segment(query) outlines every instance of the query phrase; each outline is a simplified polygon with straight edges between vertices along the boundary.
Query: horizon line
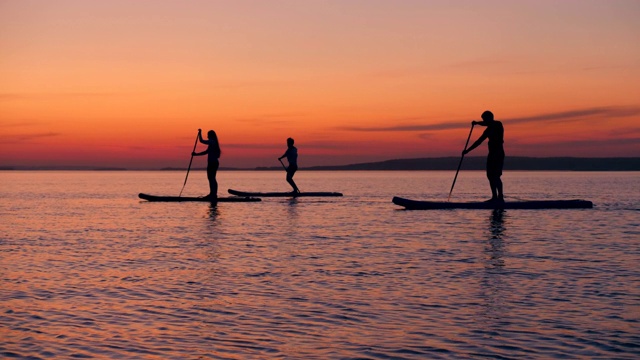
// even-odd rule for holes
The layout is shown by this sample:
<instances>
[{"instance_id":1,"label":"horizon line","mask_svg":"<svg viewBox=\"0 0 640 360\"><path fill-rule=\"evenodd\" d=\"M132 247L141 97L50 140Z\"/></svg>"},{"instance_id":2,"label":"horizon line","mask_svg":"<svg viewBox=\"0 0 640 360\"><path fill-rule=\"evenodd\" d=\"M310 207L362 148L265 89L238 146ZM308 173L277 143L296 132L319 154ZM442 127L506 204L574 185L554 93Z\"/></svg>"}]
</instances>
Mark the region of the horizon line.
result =
<instances>
[{"instance_id":1,"label":"horizon line","mask_svg":"<svg viewBox=\"0 0 640 360\"><path fill-rule=\"evenodd\" d=\"M377 161L336 165L316 165L298 168L302 170L320 171L325 170L411 170L449 170L449 167L442 163L432 164L432 168L407 168L410 161L414 166L416 162L425 161L448 161L461 159L457 156L442 156L440 157L406 158L390 159ZM168 167L150 168L106 166L72 165L65 164L63 165L0 165L0 171L116 171L186 171L187 167ZM639 161L638 170L640 170L640 157L584 157L566 156L544 157L518 156L511 156L504 160L508 162L519 160L550 162L565 161L598 161L601 168L607 165L612 169L617 164L602 164L602 162L614 160L631 161ZM219 171L282 171L281 167L275 166L236 167L227 166L220 167ZM469 170L479 170L477 162L485 160L487 156L468 156L467 164L472 161L474 168ZM537 167L530 169L517 169L526 171L562 170L557 164L551 169L541 169ZM404 165L405 169L401 168L378 168L388 164ZM198 167L190 170L199 171L206 170L206 167ZM505 166L507 171L512 166ZM527 165L531 167L532 163Z\"/></svg>"}]
</instances>

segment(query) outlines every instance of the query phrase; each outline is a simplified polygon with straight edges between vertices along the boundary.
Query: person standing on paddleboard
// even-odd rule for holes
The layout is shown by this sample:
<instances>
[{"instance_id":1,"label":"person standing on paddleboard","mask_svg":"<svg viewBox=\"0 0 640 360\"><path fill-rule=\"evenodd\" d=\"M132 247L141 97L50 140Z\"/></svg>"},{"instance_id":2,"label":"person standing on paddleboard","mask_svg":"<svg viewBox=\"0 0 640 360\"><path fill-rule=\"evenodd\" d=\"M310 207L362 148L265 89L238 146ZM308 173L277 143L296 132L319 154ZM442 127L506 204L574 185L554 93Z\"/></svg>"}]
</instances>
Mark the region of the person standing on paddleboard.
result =
<instances>
[{"instance_id":1,"label":"person standing on paddleboard","mask_svg":"<svg viewBox=\"0 0 640 360\"><path fill-rule=\"evenodd\" d=\"M287 177L286 175L286 180L293 188L295 193L301 193L297 186L293 180L293 177L298 168L297 163L298 153L297 149L294 145L294 139L288 137L287 141L287 145L288 149L286 151L282 156L278 158L280 162L282 158L286 157L289 165L286 169Z\"/></svg>"},{"instance_id":2,"label":"person standing on paddleboard","mask_svg":"<svg viewBox=\"0 0 640 360\"><path fill-rule=\"evenodd\" d=\"M504 140L504 129L501 122L494 120L494 114L489 111L485 111L481 116L483 121L473 121L471 125L477 125L486 126L487 128L474 144L472 144L469 148L464 150L462 154L465 155L480 145L486 139L488 139L488 146L489 152L487 157L486 172L491 187L492 197L489 201L504 201L503 188L503 184L501 178L504 162L505 154L503 146Z\"/></svg>"},{"instance_id":3,"label":"person standing on paddleboard","mask_svg":"<svg viewBox=\"0 0 640 360\"><path fill-rule=\"evenodd\" d=\"M210 193L205 197L210 198L217 198L218 183L216 179L217 171L219 167L219 159L221 152L217 135L213 130L208 131L207 136L209 140L204 140L201 134L201 129L198 129L198 138L201 143L208 145L208 148L204 151L199 153L193 152L191 156L197 156L208 155L207 176L209 183Z\"/></svg>"}]
</instances>

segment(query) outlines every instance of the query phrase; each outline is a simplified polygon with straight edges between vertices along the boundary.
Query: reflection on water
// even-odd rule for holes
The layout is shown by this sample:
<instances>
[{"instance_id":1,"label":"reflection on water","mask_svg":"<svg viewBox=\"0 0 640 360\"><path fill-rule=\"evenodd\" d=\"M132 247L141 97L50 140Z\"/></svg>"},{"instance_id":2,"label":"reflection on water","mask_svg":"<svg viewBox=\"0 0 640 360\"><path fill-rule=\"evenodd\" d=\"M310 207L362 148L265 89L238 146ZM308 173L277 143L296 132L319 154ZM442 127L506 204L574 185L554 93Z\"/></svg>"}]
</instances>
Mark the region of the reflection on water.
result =
<instances>
[{"instance_id":1,"label":"reflection on water","mask_svg":"<svg viewBox=\"0 0 640 360\"><path fill-rule=\"evenodd\" d=\"M344 198L263 199L260 203L149 203L136 199L137 192L174 193L184 179L183 172L81 172L10 172L0 173L0 284L0 358L13 358L240 359L249 358L373 359L490 358L638 358L640 278L637 212L625 210L638 207L638 178L623 174L505 174L510 191L523 197L583 197L602 205L590 210L509 211L455 210L425 212L399 211L389 202L393 195L430 199L446 198L452 174L432 172L299 172L295 180L305 188L346 193ZM287 186L279 172L219 172L220 187L276 190ZM472 199L485 197L475 184L486 181L482 173L463 173L459 179L459 196ZM185 194L207 188L206 176L195 177ZM601 194L592 185L606 180L611 193ZM556 194L545 193L551 180Z\"/></svg>"},{"instance_id":2,"label":"reflection on water","mask_svg":"<svg viewBox=\"0 0 640 360\"><path fill-rule=\"evenodd\" d=\"M219 211L220 211L217 205L217 203L209 203L209 219L214 223L219 215Z\"/></svg>"},{"instance_id":3,"label":"reflection on water","mask_svg":"<svg viewBox=\"0 0 640 360\"><path fill-rule=\"evenodd\" d=\"M484 301L484 308L482 314L483 322L493 331L500 329L499 323L501 319L505 319L508 311L508 303L505 302L507 297L508 285L505 275L510 269L505 269L505 243L503 238L503 234L505 230L505 210L501 209L494 209L490 214L488 228L487 239L485 245L484 275L482 280L482 284L480 296Z\"/></svg>"},{"instance_id":4,"label":"reflection on water","mask_svg":"<svg viewBox=\"0 0 640 360\"><path fill-rule=\"evenodd\" d=\"M505 210L501 209L496 209L491 212L490 223L490 231L488 241L488 249L486 250L489 256L489 260L488 265L492 267L499 267L504 266L504 248L503 233L505 230Z\"/></svg>"}]
</instances>

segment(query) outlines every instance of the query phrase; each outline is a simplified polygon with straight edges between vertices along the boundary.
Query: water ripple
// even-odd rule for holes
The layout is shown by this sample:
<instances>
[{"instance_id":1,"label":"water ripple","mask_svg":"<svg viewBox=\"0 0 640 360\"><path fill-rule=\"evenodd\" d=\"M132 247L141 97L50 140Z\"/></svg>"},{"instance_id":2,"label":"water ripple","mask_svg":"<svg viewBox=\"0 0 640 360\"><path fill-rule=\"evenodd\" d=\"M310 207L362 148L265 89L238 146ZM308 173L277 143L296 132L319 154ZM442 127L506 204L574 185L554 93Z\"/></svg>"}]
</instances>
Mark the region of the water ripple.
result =
<instances>
[{"instance_id":1,"label":"water ripple","mask_svg":"<svg viewBox=\"0 0 640 360\"><path fill-rule=\"evenodd\" d=\"M599 205L590 211L446 211L424 212L395 211L389 199L406 191L415 198L439 197L438 190L450 187L450 174L404 173L400 179L389 173L299 174L309 188L343 189L349 197L319 201L267 199L258 204L147 204L126 193L140 184L162 191L183 180L183 174L133 173L85 173L81 181L67 173L49 173L38 181L27 174L4 180L0 212L4 226L0 235L0 357L22 359L76 358L177 359L446 359L489 358L493 359L604 358L631 359L640 357L640 279L637 211L639 195L628 189L639 189L637 177L607 175L613 190L599 194L582 185L601 179L599 174L576 177L559 172L554 183L559 194L591 198ZM239 188L262 186L277 188L283 180L271 173L221 172L221 181L233 182ZM528 173L512 179L510 192L543 198L547 189ZM470 182L460 179L460 195L482 198L475 185L484 180L480 174Z\"/></svg>"}]
</instances>

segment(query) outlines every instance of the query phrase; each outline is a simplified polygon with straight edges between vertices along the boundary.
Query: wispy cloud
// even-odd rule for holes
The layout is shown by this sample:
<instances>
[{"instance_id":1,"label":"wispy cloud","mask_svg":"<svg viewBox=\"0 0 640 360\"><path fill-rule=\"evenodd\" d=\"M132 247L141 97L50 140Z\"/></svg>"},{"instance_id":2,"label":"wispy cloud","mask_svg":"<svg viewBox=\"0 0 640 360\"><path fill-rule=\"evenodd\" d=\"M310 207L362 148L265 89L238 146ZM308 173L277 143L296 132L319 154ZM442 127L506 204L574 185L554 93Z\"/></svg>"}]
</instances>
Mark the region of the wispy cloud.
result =
<instances>
[{"instance_id":1,"label":"wispy cloud","mask_svg":"<svg viewBox=\"0 0 640 360\"><path fill-rule=\"evenodd\" d=\"M640 67L640 60L636 59L635 61L616 64L602 65L598 65L586 66L581 69L584 71L588 71L611 70L619 70L632 69Z\"/></svg>"},{"instance_id":2,"label":"wispy cloud","mask_svg":"<svg viewBox=\"0 0 640 360\"><path fill-rule=\"evenodd\" d=\"M295 85L299 83L299 80L266 80L262 81L237 81L221 82L213 83L209 81L205 81L200 84L208 89L232 89L253 88L257 88L266 87L270 88L283 87Z\"/></svg>"},{"instance_id":3,"label":"wispy cloud","mask_svg":"<svg viewBox=\"0 0 640 360\"><path fill-rule=\"evenodd\" d=\"M43 122L31 120L26 120L22 121L2 122L0 122L0 128L9 128L28 127L41 125L45 124Z\"/></svg>"},{"instance_id":4,"label":"wispy cloud","mask_svg":"<svg viewBox=\"0 0 640 360\"><path fill-rule=\"evenodd\" d=\"M600 107L572 110L563 112L542 114L525 117L506 119L510 124L515 124L537 122L561 122L578 121L586 118L597 117L605 119L608 118L615 118L635 116L640 114L640 107L622 107L610 106L608 107Z\"/></svg>"},{"instance_id":5,"label":"wispy cloud","mask_svg":"<svg viewBox=\"0 0 640 360\"><path fill-rule=\"evenodd\" d=\"M536 123L564 122L583 121L581 120L596 118L602 119L628 117L636 116L640 115L640 107L632 106L625 107L619 106L610 106L606 107L599 107L571 110L560 112L539 114L530 116L514 118L497 118L509 125L515 124ZM388 126L369 127L363 126L339 127L338 130L373 132L402 132L425 131L435 131L468 128L470 120L452 120L450 121L427 124L422 124L417 121L412 124L407 124ZM407 122L407 119L392 119L387 122L395 123L402 122Z\"/></svg>"},{"instance_id":6,"label":"wispy cloud","mask_svg":"<svg viewBox=\"0 0 640 360\"><path fill-rule=\"evenodd\" d=\"M632 138L620 138L598 139L581 139L577 140L547 141L538 141L534 143L521 143L516 140L512 141L514 146L523 147L529 146L539 148L549 146L558 146L558 145L571 147L572 146L594 146L592 147L600 146L605 147L623 145L640 145L640 137L634 137Z\"/></svg>"},{"instance_id":7,"label":"wispy cloud","mask_svg":"<svg viewBox=\"0 0 640 360\"><path fill-rule=\"evenodd\" d=\"M221 148L246 149L265 149L272 150L274 149L281 150L279 149L286 150L286 144L284 142L276 144L274 143L268 144L244 143L227 143L221 144ZM348 149L354 146L354 142L322 142L310 141L300 145L306 149Z\"/></svg>"},{"instance_id":8,"label":"wispy cloud","mask_svg":"<svg viewBox=\"0 0 640 360\"><path fill-rule=\"evenodd\" d=\"M390 131L395 132L410 131L427 131L455 129L466 127L466 125L462 125L458 122L452 122L450 123L422 124L416 124L400 125L381 127L339 127L340 130L356 131L377 132L383 132ZM465 124L470 122L468 120Z\"/></svg>"},{"instance_id":9,"label":"wispy cloud","mask_svg":"<svg viewBox=\"0 0 640 360\"><path fill-rule=\"evenodd\" d=\"M0 101L12 100L17 99L24 98L24 95L15 93L0 93Z\"/></svg>"},{"instance_id":10,"label":"wispy cloud","mask_svg":"<svg viewBox=\"0 0 640 360\"><path fill-rule=\"evenodd\" d=\"M243 119L236 119L237 122L249 125L283 125L290 124L294 122L294 120L271 119L263 118L247 118Z\"/></svg>"},{"instance_id":11,"label":"wispy cloud","mask_svg":"<svg viewBox=\"0 0 640 360\"><path fill-rule=\"evenodd\" d=\"M245 143L222 143L221 148L247 149L274 149L286 147L285 145L279 144L280 145L274 144L265 144Z\"/></svg>"},{"instance_id":12,"label":"wispy cloud","mask_svg":"<svg viewBox=\"0 0 640 360\"><path fill-rule=\"evenodd\" d=\"M272 125L289 124L293 123L297 119L304 118L308 116L308 114L300 113L284 113L280 114L267 114L254 117L250 118L237 118L233 120L240 123L259 125L263 125L267 124Z\"/></svg>"},{"instance_id":13,"label":"wispy cloud","mask_svg":"<svg viewBox=\"0 0 640 360\"><path fill-rule=\"evenodd\" d=\"M629 136L633 134L640 134L640 127L627 127L623 128L615 129L609 131L608 134L611 137L625 136Z\"/></svg>"},{"instance_id":14,"label":"wispy cloud","mask_svg":"<svg viewBox=\"0 0 640 360\"><path fill-rule=\"evenodd\" d=\"M349 142L341 141L312 141L304 144L305 148L323 149L327 149L331 150L336 149L352 149L355 145L359 145L363 142L359 142L347 141Z\"/></svg>"},{"instance_id":15,"label":"wispy cloud","mask_svg":"<svg viewBox=\"0 0 640 360\"><path fill-rule=\"evenodd\" d=\"M28 142L37 139L41 138L54 137L62 135L61 133L49 132L44 133L24 134L8 135L4 135L0 136L0 144L12 144L22 142Z\"/></svg>"},{"instance_id":16,"label":"wispy cloud","mask_svg":"<svg viewBox=\"0 0 640 360\"><path fill-rule=\"evenodd\" d=\"M549 65L545 67L544 65L530 63L527 59L520 59L516 58L508 59L479 58L473 60L451 63L443 66L443 68L455 71L476 71L507 73L517 74L521 75L526 74L552 74L572 72L585 72L600 71L617 70L634 69L640 66L639 60L614 63L604 63L580 66L560 65Z\"/></svg>"},{"instance_id":17,"label":"wispy cloud","mask_svg":"<svg viewBox=\"0 0 640 360\"><path fill-rule=\"evenodd\" d=\"M434 135L430 133L422 133L418 135L418 138L425 140L429 140L434 138Z\"/></svg>"},{"instance_id":18,"label":"wispy cloud","mask_svg":"<svg viewBox=\"0 0 640 360\"><path fill-rule=\"evenodd\" d=\"M118 95L119 94L107 92L62 92L60 93L0 93L0 101L26 100L37 99L59 98L74 97L72 98L89 97L106 97Z\"/></svg>"},{"instance_id":19,"label":"wispy cloud","mask_svg":"<svg viewBox=\"0 0 640 360\"><path fill-rule=\"evenodd\" d=\"M514 61L501 60L497 59L477 59L473 60L454 63L444 66L448 68L468 69L472 69L492 67L503 67L509 64L514 64Z\"/></svg>"},{"instance_id":20,"label":"wispy cloud","mask_svg":"<svg viewBox=\"0 0 640 360\"><path fill-rule=\"evenodd\" d=\"M457 129L463 126L456 121L436 123L437 124L422 124L418 123L426 120L423 118L397 118L395 119L388 119L387 122L398 124L399 123L405 123L401 125L371 127L361 126L344 126L335 128L338 130L355 131L376 132L383 131L381 132L392 131L414 131L437 130Z\"/></svg>"}]
</instances>

